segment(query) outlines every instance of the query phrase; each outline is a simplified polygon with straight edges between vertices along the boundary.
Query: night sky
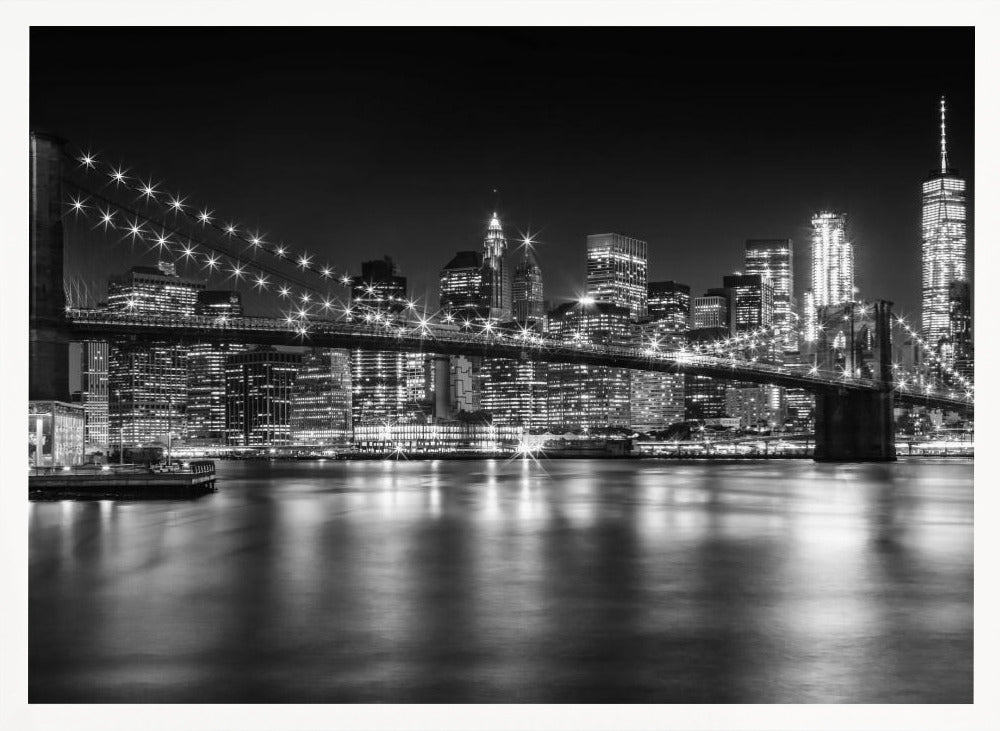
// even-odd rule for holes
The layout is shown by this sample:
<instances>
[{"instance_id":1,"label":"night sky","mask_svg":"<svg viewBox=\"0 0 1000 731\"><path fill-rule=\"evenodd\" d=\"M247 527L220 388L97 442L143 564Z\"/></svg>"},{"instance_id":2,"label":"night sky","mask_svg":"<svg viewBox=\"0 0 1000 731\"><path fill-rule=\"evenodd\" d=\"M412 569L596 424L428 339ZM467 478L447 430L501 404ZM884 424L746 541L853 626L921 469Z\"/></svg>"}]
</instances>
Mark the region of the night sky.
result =
<instances>
[{"instance_id":1,"label":"night sky","mask_svg":"<svg viewBox=\"0 0 1000 731\"><path fill-rule=\"evenodd\" d=\"M190 196L190 200L325 259L340 272L387 253L397 260L414 293L436 304L438 271L457 250L480 248L489 215L496 204L509 239L536 232L547 297L554 301L583 292L586 234L617 230L649 241L650 278L689 282L695 295L720 284L723 275L742 268L744 238L791 237L795 243L797 295L808 286L810 215L824 207L848 212L862 297L894 300L897 312L917 314L920 300L920 184L938 160L938 96L948 96L950 161L971 184L973 179L974 39L973 29L736 29L712 28L584 29L34 29L31 34L31 126L69 138L72 150L88 147ZM105 260L75 265L89 278L106 277L110 265Z\"/></svg>"}]
</instances>

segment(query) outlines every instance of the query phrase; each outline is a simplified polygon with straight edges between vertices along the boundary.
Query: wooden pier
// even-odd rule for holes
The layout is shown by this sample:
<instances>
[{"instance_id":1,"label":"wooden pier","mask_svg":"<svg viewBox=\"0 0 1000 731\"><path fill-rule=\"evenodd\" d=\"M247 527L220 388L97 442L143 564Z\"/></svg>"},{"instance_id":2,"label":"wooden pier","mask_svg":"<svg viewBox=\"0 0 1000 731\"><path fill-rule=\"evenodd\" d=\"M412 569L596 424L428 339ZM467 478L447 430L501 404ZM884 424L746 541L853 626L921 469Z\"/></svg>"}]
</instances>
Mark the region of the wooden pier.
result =
<instances>
[{"instance_id":1,"label":"wooden pier","mask_svg":"<svg viewBox=\"0 0 1000 731\"><path fill-rule=\"evenodd\" d=\"M43 468L32 470L29 476L29 499L38 500L67 499L161 499L197 497L215 490L215 466L213 461L194 461L184 465L158 466L149 467L132 465L83 466L68 468Z\"/></svg>"}]
</instances>

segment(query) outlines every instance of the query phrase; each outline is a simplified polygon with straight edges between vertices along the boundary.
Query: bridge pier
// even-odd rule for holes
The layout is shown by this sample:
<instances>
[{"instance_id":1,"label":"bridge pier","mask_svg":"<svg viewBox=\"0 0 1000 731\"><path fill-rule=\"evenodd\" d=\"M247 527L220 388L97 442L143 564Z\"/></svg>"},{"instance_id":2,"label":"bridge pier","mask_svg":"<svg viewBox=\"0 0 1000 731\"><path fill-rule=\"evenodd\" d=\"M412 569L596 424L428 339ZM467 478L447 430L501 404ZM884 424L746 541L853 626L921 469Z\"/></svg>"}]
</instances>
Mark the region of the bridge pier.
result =
<instances>
[{"instance_id":1,"label":"bridge pier","mask_svg":"<svg viewBox=\"0 0 1000 731\"><path fill-rule=\"evenodd\" d=\"M861 392L840 389L816 394L814 461L896 461L894 436L895 432L893 417L893 394L889 392Z\"/></svg>"},{"instance_id":2,"label":"bridge pier","mask_svg":"<svg viewBox=\"0 0 1000 731\"><path fill-rule=\"evenodd\" d=\"M29 172L30 176L29 287L29 400L69 401L69 340L65 309L66 304L63 280L63 239L61 185L64 140L33 132L30 138Z\"/></svg>"}]
</instances>

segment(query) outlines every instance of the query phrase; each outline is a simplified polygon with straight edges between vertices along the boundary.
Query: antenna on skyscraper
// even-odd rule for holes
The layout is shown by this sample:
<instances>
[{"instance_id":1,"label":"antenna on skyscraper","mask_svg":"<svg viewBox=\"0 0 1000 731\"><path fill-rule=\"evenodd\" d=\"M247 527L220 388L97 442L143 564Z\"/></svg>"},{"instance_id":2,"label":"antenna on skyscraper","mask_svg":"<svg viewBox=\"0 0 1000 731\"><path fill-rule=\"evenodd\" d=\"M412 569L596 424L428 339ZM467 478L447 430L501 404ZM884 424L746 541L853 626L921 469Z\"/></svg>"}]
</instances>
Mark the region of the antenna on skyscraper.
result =
<instances>
[{"instance_id":1,"label":"antenna on skyscraper","mask_svg":"<svg viewBox=\"0 0 1000 731\"><path fill-rule=\"evenodd\" d=\"M945 97L942 95L940 102L940 110L941 120L940 124L941 132L941 173L947 173L947 157L946 134L946 104Z\"/></svg>"}]
</instances>

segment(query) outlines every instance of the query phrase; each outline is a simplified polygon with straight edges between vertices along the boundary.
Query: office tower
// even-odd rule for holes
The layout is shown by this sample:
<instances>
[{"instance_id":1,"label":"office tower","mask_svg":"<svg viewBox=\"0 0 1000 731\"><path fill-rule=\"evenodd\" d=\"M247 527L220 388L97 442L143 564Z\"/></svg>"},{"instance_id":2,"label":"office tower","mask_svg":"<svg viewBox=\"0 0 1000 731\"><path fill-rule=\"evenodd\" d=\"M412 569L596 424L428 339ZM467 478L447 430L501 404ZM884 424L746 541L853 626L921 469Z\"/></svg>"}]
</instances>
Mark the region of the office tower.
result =
<instances>
[{"instance_id":1,"label":"office tower","mask_svg":"<svg viewBox=\"0 0 1000 731\"><path fill-rule=\"evenodd\" d=\"M686 331L689 327L691 304L690 289L689 285L671 281L661 281L659 282L649 282L647 286L647 316L651 321L673 323L678 331Z\"/></svg>"},{"instance_id":2,"label":"office tower","mask_svg":"<svg viewBox=\"0 0 1000 731\"><path fill-rule=\"evenodd\" d=\"M440 308L445 314L447 320L476 322L486 319L488 311L484 304L483 279L483 256L477 251L459 251L440 272L440 289L439 296Z\"/></svg>"},{"instance_id":3,"label":"office tower","mask_svg":"<svg viewBox=\"0 0 1000 731\"><path fill-rule=\"evenodd\" d=\"M971 300L969 282L960 280L952 281L949 290L949 331L947 339L949 352L942 352L945 362L955 370L958 374L971 381L974 377L974 349L972 333Z\"/></svg>"},{"instance_id":4,"label":"office tower","mask_svg":"<svg viewBox=\"0 0 1000 731\"><path fill-rule=\"evenodd\" d=\"M512 318L512 281L505 257L507 244L498 215L494 212L489 224L486 236L483 243L483 260L482 277L484 301L487 317L504 323Z\"/></svg>"},{"instance_id":5,"label":"office tower","mask_svg":"<svg viewBox=\"0 0 1000 731\"><path fill-rule=\"evenodd\" d=\"M548 423L547 363L507 358L484 358L480 372L480 401L482 409L489 412L497 425L519 425L528 428L544 428Z\"/></svg>"},{"instance_id":6,"label":"office tower","mask_svg":"<svg viewBox=\"0 0 1000 731\"><path fill-rule=\"evenodd\" d=\"M324 446L346 441L351 435L351 378L350 355L347 350L314 348L304 354L292 389L291 428L291 439L294 444Z\"/></svg>"},{"instance_id":7,"label":"office tower","mask_svg":"<svg viewBox=\"0 0 1000 731\"><path fill-rule=\"evenodd\" d=\"M760 275L762 280L770 284L773 290L774 324L781 342L781 350L785 352L795 352L798 348L798 337L796 323L796 303L794 295L793 245L791 239L747 239L745 243L745 275Z\"/></svg>"},{"instance_id":8,"label":"office tower","mask_svg":"<svg viewBox=\"0 0 1000 731\"><path fill-rule=\"evenodd\" d=\"M551 363L548 368L548 396L549 422L556 428L582 428L627 427L630 423L630 372L626 369L570 363ZM568 342L622 345L635 345L637 340L632 327L632 313L626 308L607 302L586 300L579 302L566 302L550 313L548 319L549 337Z\"/></svg>"},{"instance_id":9,"label":"office tower","mask_svg":"<svg viewBox=\"0 0 1000 731\"><path fill-rule=\"evenodd\" d=\"M821 212L813 216L811 276L811 288L804 314L806 332L815 338L817 313L819 308L837 305L855 300L854 275L854 257L853 246L846 238L846 213Z\"/></svg>"},{"instance_id":10,"label":"office tower","mask_svg":"<svg viewBox=\"0 0 1000 731\"><path fill-rule=\"evenodd\" d=\"M523 258L515 267L513 285L513 297L514 319L521 324L528 326L544 322L545 307L542 272L530 243L525 242Z\"/></svg>"},{"instance_id":11,"label":"office tower","mask_svg":"<svg viewBox=\"0 0 1000 731\"><path fill-rule=\"evenodd\" d=\"M637 370L630 373L630 415L632 428L641 431L661 430L684 418L684 375ZM687 330L686 319L682 326L676 312L670 311L665 313L663 319L645 321L635 327L642 347L655 349L660 352L678 351L687 341ZM654 308L650 306L649 316L653 316Z\"/></svg>"},{"instance_id":12,"label":"office tower","mask_svg":"<svg viewBox=\"0 0 1000 731\"><path fill-rule=\"evenodd\" d=\"M705 421L727 417L727 382L700 375L684 374L684 407L685 419ZM693 344L711 343L727 338L730 333L728 324L694 328L687 333L688 341Z\"/></svg>"},{"instance_id":13,"label":"office tower","mask_svg":"<svg viewBox=\"0 0 1000 731\"><path fill-rule=\"evenodd\" d=\"M636 328L643 348L649 347L662 352L679 350L687 341L691 305L690 286L672 281L648 283L647 316ZM684 418L684 375L645 371L633 371L630 376L631 426L638 431L650 431L661 430Z\"/></svg>"},{"instance_id":14,"label":"office tower","mask_svg":"<svg viewBox=\"0 0 1000 731\"><path fill-rule=\"evenodd\" d=\"M922 333L925 340L934 347L950 334L950 304L949 289L953 281L966 281L966 183L948 163L946 129L946 105L943 97L940 102L940 168L931 172L922 187Z\"/></svg>"},{"instance_id":15,"label":"office tower","mask_svg":"<svg viewBox=\"0 0 1000 731\"><path fill-rule=\"evenodd\" d=\"M691 308L691 330L698 330L724 328L728 331L730 327L730 301L728 296L724 294L708 294L692 299Z\"/></svg>"},{"instance_id":16,"label":"office tower","mask_svg":"<svg viewBox=\"0 0 1000 731\"><path fill-rule=\"evenodd\" d=\"M188 374L186 423L188 444L198 446L220 446L226 444L226 363L229 356L247 349L241 344L203 342L189 346L187 353ZM236 291L216 290L205 290L197 293L195 308L196 315L218 319L243 316L241 294Z\"/></svg>"},{"instance_id":17,"label":"office tower","mask_svg":"<svg viewBox=\"0 0 1000 731\"><path fill-rule=\"evenodd\" d=\"M733 319L731 323L731 331L735 334L771 327L774 320L774 306L773 287L769 282L763 281L762 275L726 275L723 279L723 288L729 291Z\"/></svg>"},{"instance_id":18,"label":"office tower","mask_svg":"<svg viewBox=\"0 0 1000 731\"><path fill-rule=\"evenodd\" d=\"M291 404L292 392L301 358L300 353L280 352L271 347L259 347L253 350L230 355L226 363L226 441L229 446L265 446L286 445L291 443Z\"/></svg>"},{"instance_id":19,"label":"office tower","mask_svg":"<svg viewBox=\"0 0 1000 731\"><path fill-rule=\"evenodd\" d=\"M629 309L631 319L638 319L646 315L647 299L647 242L616 233L592 234L587 236L587 296L597 301L606 302Z\"/></svg>"},{"instance_id":20,"label":"office tower","mask_svg":"<svg viewBox=\"0 0 1000 731\"><path fill-rule=\"evenodd\" d=\"M85 413L85 443L88 449L106 449L109 445L109 344L105 341L84 341L79 343L80 349L80 401Z\"/></svg>"},{"instance_id":21,"label":"office tower","mask_svg":"<svg viewBox=\"0 0 1000 731\"><path fill-rule=\"evenodd\" d=\"M371 423L395 423L415 418L414 410L408 407L410 374L416 367L415 356L398 352L355 349L351 351L352 392L352 424ZM406 308L407 282L389 256L382 259L363 262L361 274L351 278L352 297L351 302L352 319L379 327L387 322L402 321Z\"/></svg>"},{"instance_id":22,"label":"office tower","mask_svg":"<svg viewBox=\"0 0 1000 731\"><path fill-rule=\"evenodd\" d=\"M119 341L111 344L109 351L109 368L110 442L127 446L162 444L185 433L185 410L188 384L186 348L175 344ZM194 314L198 293L205 289L205 282L179 277L172 262L160 262L156 268L138 266L121 276L114 276L109 280L107 304L108 311L128 314L133 316L188 317Z\"/></svg>"}]
</instances>

